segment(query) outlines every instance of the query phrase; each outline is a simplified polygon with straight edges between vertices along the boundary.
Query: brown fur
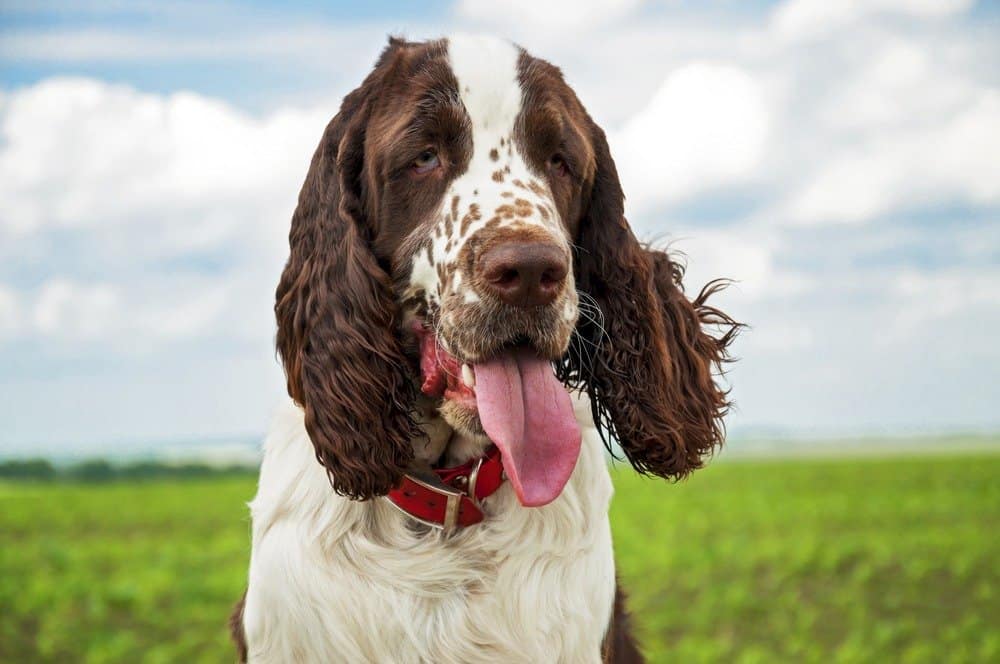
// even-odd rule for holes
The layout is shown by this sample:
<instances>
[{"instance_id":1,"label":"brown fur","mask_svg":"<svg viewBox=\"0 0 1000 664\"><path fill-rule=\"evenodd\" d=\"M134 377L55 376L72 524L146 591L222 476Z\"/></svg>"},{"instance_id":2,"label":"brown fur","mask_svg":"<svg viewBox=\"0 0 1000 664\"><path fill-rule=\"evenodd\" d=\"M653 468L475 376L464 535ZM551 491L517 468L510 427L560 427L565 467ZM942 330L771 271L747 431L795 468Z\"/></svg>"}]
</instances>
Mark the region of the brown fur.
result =
<instances>
[{"instance_id":1,"label":"brown fur","mask_svg":"<svg viewBox=\"0 0 1000 664\"><path fill-rule=\"evenodd\" d=\"M337 116L330 122L315 153L293 217L289 239L291 253L277 289L275 311L278 323L277 346L285 368L289 393L305 410L305 424L320 463L327 468L334 490L357 500L385 494L394 486L413 457L411 440L421 434L408 412L416 394L407 374L408 362L397 337L398 313L391 280L369 247L371 228L361 202L361 182L366 126L371 112L370 95L384 84L396 47L391 44L360 88L347 95Z\"/></svg>"},{"instance_id":2,"label":"brown fur","mask_svg":"<svg viewBox=\"0 0 1000 664\"><path fill-rule=\"evenodd\" d=\"M231 637L237 649L238 662L245 663L248 658L248 649L243 624L243 617L246 598L246 589L241 598L235 605L229 619L228 624Z\"/></svg>"},{"instance_id":3,"label":"brown fur","mask_svg":"<svg viewBox=\"0 0 1000 664\"><path fill-rule=\"evenodd\" d=\"M619 583L616 583L616 589L613 607L613 615L602 648L602 661L606 664L641 664L645 661L632 634L631 617L626 609L626 596Z\"/></svg>"},{"instance_id":4,"label":"brown fur","mask_svg":"<svg viewBox=\"0 0 1000 664\"><path fill-rule=\"evenodd\" d=\"M392 489L414 456L412 441L422 435L412 418L416 371L400 335L401 309L396 297L415 252L425 250L435 210L450 178L465 170L471 149L468 122L457 100L457 84L446 63L444 42L409 43L393 39L361 86L348 95L322 137L303 186L289 236L291 253L277 290L278 350L285 368L289 394L304 408L307 433L338 494L366 500ZM506 148L515 143L552 191L555 206L539 213L559 216L574 244L574 274L584 310L569 351L556 366L566 385L583 387L592 399L594 418L608 447L616 440L635 470L677 480L698 467L723 441L728 394L715 380L740 325L706 301L725 284L713 281L691 302L682 291L682 267L665 252L639 244L624 217L622 188L603 131L592 121L556 67L523 54L519 66L526 107ZM511 312L494 301L464 313L459 347L480 347L484 357L510 340L504 326L518 325L535 342L547 339L559 312ZM629 634L623 595L618 591L606 646L607 662L643 661ZM425 133L435 135L443 173L417 181L392 175L426 148ZM231 619L231 630L245 660L241 599ZM468 218L483 212L473 203L464 219L455 200L451 207L451 222L467 228ZM485 238L472 240L461 258L470 262ZM540 184L513 179L511 186L536 193ZM526 201L513 200L510 216L529 213ZM416 311L429 317L425 302Z\"/></svg>"},{"instance_id":5,"label":"brown fur","mask_svg":"<svg viewBox=\"0 0 1000 664\"><path fill-rule=\"evenodd\" d=\"M691 303L681 289L681 269L666 253L645 247L636 240L623 214L624 197L603 130L591 121L591 136L596 158L596 170L578 236L575 266L578 290L593 297L603 315L603 330L591 319L582 316L578 333L599 350L568 354L561 368L561 377L569 382L583 385L592 399L594 415L607 444L615 439L636 471L678 480L703 465L703 459L724 442L723 417L728 409L727 392L716 383L712 374L728 359L727 348L741 326L705 301L723 285L714 281ZM703 326L715 324L725 329L719 337L712 337Z\"/></svg>"},{"instance_id":6,"label":"brown fur","mask_svg":"<svg viewBox=\"0 0 1000 664\"><path fill-rule=\"evenodd\" d=\"M712 282L691 302L683 295L681 267L664 252L641 245L634 236L624 216L624 196L605 136L553 65L523 53L520 64L520 80L531 103L526 105L517 140L523 151L538 164L557 153L567 169L565 177L548 177L560 216L575 239L574 267L582 314L572 346L557 370L566 384L583 387L592 399L595 419L609 448L615 439L637 471L677 479L702 466L704 458L724 442L723 417L729 408L727 393L714 378L728 358L727 348L742 326L706 301L724 286L724 282ZM599 311L586 307L589 295ZM721 331L717 337L708 332L713 327Z\"/></svg>"}]
</instances>

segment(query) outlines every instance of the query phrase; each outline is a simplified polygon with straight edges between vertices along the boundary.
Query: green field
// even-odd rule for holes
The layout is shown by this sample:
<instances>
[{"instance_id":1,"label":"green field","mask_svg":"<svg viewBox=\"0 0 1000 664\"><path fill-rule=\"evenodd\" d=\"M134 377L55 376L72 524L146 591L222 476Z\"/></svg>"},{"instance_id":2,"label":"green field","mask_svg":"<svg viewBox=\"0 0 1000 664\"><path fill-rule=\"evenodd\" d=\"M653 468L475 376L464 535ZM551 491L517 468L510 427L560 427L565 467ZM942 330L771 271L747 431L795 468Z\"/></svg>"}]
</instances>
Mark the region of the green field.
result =
<instances>
[{"instance_id":1,"label":"green field","mask_svg":"<svg viewBox=\"0 0 1000 664\"><path fill-rule=\"evenodd\" d=\"M613 520L620 572L630 595L641 638L652 662L997 662L1000 656L1000 455L835 460L744 461L717 464L676 486L618 471ZM228 662L234 658L223 626L231 605L243 589L248 553L248 523L244 505L255 489L249 477L187 480L100 484L0 484L0 662Z\"/></svg>"}]
</instances>

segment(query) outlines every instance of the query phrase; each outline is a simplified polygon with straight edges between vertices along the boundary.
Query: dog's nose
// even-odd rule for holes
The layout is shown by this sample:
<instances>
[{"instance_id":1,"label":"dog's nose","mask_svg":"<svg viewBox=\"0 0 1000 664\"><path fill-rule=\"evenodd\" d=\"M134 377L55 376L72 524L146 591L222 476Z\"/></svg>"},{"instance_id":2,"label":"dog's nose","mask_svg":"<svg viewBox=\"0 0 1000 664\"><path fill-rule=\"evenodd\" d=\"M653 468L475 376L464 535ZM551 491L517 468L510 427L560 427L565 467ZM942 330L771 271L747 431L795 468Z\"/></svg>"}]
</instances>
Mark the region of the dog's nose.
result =
<instances>
[{"instance_id":1,"label":"dog's nose","mask_svg":"<svg viewBox=\"0 0 1000 664\"><path fill-rule=\"evenodd\" d=\"M561 248L551 243L535 241L507 241L488 249L479 259L478 270L486 288L504 302L513 306L524 307L534 307L550 304L558 295L562 289L569 269L567 256Z\"/></svg>"}]
</instances>

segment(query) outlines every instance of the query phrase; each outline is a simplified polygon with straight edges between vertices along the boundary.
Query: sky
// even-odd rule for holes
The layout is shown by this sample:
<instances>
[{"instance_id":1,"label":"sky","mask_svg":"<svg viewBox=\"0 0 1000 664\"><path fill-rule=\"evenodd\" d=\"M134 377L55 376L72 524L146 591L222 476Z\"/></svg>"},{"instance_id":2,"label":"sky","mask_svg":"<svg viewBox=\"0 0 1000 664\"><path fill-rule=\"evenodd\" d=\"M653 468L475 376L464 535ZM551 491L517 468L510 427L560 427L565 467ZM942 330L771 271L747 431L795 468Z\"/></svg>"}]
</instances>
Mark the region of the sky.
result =
<instances>
[{"instance_id":1,"label":"sky","mask_svg":"<svg viewBox=\"0 0 1000 664\"><path fill-rule=\"evenodd\" d=\"M715 276L736 280L719 303L750 327L734 348L740 359L727 376L737 406L728 423L732 439L774 434L812 437L996 430L1000 424L1000 85L1000 2L964 0L672 0L537 0L361 3L34 1L4 0L0 13L0 455L125 450L140 444L257 439L285 389L273 346L272 293L286 256L288 223L313 149L344 94L359 83L392 33L419 40L459 32L485 32L508 38L560 66L584 103L607 132L627 196L627 216L641 238L669 244L687 257L689 294Z\"/></svg>"}]
</instances>

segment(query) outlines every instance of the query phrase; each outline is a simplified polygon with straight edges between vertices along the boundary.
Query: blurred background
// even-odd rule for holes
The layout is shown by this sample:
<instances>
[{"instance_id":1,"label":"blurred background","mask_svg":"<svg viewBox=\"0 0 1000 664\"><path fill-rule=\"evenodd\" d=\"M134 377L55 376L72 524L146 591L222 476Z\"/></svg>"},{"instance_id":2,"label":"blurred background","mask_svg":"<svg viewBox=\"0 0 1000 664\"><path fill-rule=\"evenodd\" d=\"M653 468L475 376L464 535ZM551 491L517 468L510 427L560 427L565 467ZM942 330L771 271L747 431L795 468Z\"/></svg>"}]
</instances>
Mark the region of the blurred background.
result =
<instances>
[{"instance_id":1,"label":"blurred background","mask_svg":"<svg viewBox=\"0 0 1000 664\"><path fill-rule=\"evenodd\" d=\"M460 31L498 33L558 65L609 138L626 190L628 219L641 237L670 245L687 256L689 295L714 276L736 279L719 304L751 326L735 347L740 360L727 375L736 401L727 448L711 468L674 487L618 472L614 519L620 563L648 653L654 661L996 661L1000 656L999 544L988 534L1000 527L1000 344L1000 4L992 0L709 0L330 2L2 1L0 21L0 661L230 661L223 618L243 587L249 543L244 502L252 496L259 442L285 385L273 348L273 291L287 252L288 223L314 147L343 95L359 83L392 33L418 40Z\"/></svg>"}]
</instances>

